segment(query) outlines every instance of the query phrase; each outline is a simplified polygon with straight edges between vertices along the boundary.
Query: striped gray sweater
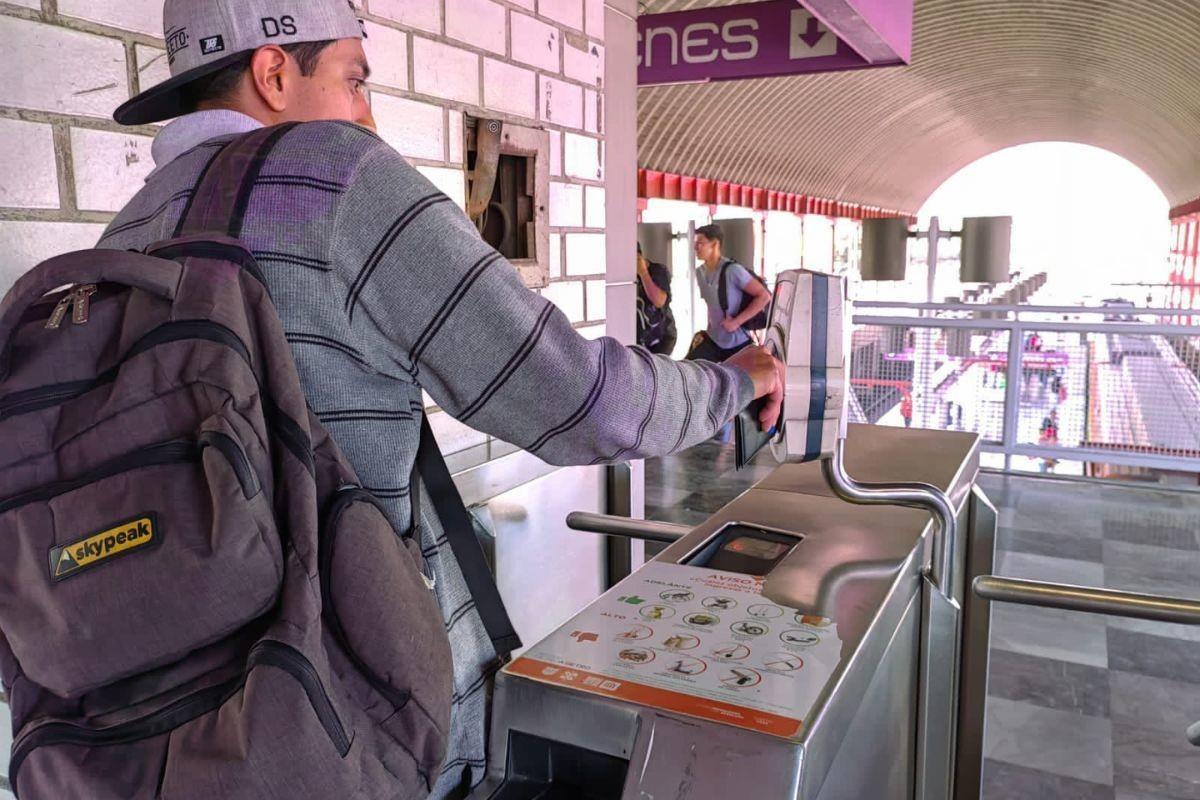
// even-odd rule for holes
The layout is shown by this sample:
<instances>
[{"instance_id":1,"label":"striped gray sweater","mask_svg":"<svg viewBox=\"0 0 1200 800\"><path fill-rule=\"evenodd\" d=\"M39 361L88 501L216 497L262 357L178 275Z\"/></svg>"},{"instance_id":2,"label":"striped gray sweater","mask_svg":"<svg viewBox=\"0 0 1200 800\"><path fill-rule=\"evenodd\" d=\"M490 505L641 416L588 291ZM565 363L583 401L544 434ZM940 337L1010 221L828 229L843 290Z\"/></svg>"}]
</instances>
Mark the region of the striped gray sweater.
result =
<instances>
[{"instance_id":1,"label":"striped gray sweater","mask_svg":"<svg viewBox=\"0 0 1200 800\"><path fill-rule=\"evenodd\" d=\"M353 464L363 484L383 500L398 531L410 527L409 480L418 445L424 388L444 410L468 425L522 447L554 465L587 464L663 455L707 439L752 398L752 382L741 370L705 363L680 363L604 338L592 342L577 334L558 308L524 287L514 268L482 241L462 211L377 136L349 123L321 122L298 125L283 135L263 166L245 214L242 236L262 267L293 350L309 403ZM485 775L486 707L496 658L440 526L427 500L421 503L422 541L454 652L455 673L450 752L432 797L451 797L463 780L475 785ZM203 169L227 138L257 124L233 112L203 112L178 119L161 132L155 145L156 171L105 232L100 247L139 248L170 237Z\"/></svg>"}]
</instances>

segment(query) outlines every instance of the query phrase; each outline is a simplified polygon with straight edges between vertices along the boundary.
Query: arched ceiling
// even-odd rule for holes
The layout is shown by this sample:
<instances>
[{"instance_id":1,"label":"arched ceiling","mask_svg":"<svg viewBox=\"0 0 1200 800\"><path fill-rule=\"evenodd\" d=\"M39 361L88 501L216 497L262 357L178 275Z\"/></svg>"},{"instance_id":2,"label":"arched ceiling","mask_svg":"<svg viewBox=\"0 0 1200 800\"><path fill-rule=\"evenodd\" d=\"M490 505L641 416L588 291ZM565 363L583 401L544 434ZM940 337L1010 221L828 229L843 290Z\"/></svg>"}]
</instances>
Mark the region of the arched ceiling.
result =
<instances>
[{"instance_id":1,"label":"arched ceiling","mask_svg":"<svg viewBox=\"0 0 1200 800\"><path fill-rule=\"evenodd\" d=\"M953 173L983 156L1003 148L1036 141L1071 141L1105 148L1133 162L1154 179L1175 206L1200 195L1200 0L916 0L912 64L906 67L704 84L647 87L639 90L639 162L642 167L819 196L832 199L914 211ZM710 0L650 0L642 5L643 14L727 4Z\"/></svg>"}]
</instances>

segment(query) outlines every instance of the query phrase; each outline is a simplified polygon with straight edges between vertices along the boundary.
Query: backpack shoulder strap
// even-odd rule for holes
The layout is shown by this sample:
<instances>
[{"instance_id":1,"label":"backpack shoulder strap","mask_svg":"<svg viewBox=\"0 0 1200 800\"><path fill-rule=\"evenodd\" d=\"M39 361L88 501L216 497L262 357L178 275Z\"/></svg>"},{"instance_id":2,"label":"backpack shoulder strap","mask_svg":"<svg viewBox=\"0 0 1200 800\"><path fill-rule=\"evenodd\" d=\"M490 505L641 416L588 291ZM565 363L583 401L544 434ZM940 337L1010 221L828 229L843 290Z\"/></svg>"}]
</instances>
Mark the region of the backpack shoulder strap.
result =
<instances>
[{"instance_id":1,"label":"backpack shoulder strap","mask_svg":"<svg viewBox=\"0 0 1200 800\"><path fill-rule=\"evenodd\" d=\"M728 295L727 282L728 268L733 262L728 259L724 259L720 267L718 283L718 288L719 300L722 311L728 316L730 312L728 304Z\"/></svg>"},{"instance_id":2,"label":"backpack shoulder strap","mask_svg":"<svg viewBox=\"0 0 1200 800\"><path fill-rule=\"evenodd\" d=\"M439 449L427 417L422 415L421 435L416 461L416 470L429 493L434 509L447 537L488 635L499 657L504 660L516 649L522 646L518 635L512 625L468 514ZM419 489L414 482L414 498ZM418 521L414 513L414 525Z\"/></svg>"},{"instance_id":3,"label":"backpack shoulder strap","mask_svg":"<svg viewBox=\"0 0 1200 800\"><path fill-rule=\"evenodd\" d=\"M235 239L240 237L245 216L255 184L270 153L284 136L299 123L289 123L278 126L259 129L235 138L221 148L203 169L196 187L186 205L174 232L174 238L208 234L227 235Z\"/></svg>"}]
</instances>

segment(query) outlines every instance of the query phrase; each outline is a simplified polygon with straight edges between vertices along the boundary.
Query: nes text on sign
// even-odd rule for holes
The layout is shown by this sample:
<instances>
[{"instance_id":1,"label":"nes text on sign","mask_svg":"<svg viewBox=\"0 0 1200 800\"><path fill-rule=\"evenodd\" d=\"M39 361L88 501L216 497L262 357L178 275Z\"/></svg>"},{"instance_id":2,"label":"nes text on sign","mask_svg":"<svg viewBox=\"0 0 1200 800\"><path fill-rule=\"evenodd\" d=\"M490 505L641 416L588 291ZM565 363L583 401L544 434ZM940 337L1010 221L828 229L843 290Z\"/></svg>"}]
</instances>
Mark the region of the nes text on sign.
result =
<instances>
[{"instance_id":1,"label":"nes text on sign","mask_svg":"<svg viewBox=\"0 0 1200 800\"><path fill-rule=\"evenodd\" d=\"M861 68L880 65L867 62L808 11L792 0L769 0L769 2L713 7L692 11L639 16L638 73L639 85L728 80Z\"/></svg>"}]
</instances>

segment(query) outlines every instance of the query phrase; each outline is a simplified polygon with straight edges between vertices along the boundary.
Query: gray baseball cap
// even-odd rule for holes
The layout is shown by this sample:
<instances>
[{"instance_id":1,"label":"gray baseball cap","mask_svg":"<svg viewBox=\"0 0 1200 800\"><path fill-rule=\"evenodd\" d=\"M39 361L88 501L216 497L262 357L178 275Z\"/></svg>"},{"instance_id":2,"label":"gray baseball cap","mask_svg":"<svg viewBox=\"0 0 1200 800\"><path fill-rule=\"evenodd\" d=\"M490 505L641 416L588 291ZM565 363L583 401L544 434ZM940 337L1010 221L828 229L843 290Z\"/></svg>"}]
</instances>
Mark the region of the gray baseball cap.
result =
<instances>
[{"instance_id":1,"label":"gray baseball cap","mask_svg":"<svg viewBox=\"0 0 1200 800\"><path fill-rule=\"evenodd\" d=\"M246 53L271 44L280 45L364 37L363 27L350 0L164 0L163 24L171 75L170 79L143 92L120 106L114 114L115 121L127 125L145 124L178 116L189 111L184 105L183 88L194 81L212 74L234 63Z\"/></svg>"}]
</instances>

